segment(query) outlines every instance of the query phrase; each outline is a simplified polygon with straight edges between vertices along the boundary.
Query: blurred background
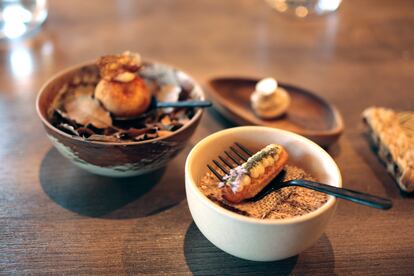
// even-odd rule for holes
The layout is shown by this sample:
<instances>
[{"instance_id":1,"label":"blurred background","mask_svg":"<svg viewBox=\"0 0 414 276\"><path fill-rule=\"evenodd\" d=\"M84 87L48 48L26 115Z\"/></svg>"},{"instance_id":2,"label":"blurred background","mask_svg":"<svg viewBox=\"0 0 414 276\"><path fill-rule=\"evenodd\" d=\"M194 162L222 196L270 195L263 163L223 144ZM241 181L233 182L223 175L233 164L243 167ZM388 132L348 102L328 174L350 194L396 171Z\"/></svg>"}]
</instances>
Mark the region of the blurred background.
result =
<instances>
[{"instance_id":1,"label":"blurred background","mask_svg":"<svg viewBox=\"0 0 414 276\"><path fill-rule=\"evenodd\" d=\"M176 65L203 81L212 76L223 75L273 76L277 79L311 89L331 100L335 94L335 103L346 113L349 101L360 111L364 108L354 95L376 94L377 104L398 105L409 108L409 103L401 103L401 99L384 99L391 90L405 88L412 78L412 58L414 46L412 1L398 1L398 6L392 1L343 1L337 11L318 15L310 9L304 13L306 1L295 1L291 4L280 1L244 0L214 1L156 0L130 1L126 0L110 1L72 1L56 0L48 2L41 0L36 12L40 20L45 17L44 7L48 7L48 16L45 23L20 39L2 39L0 47L0 103L5 108L11 108L5 101L12 101L12 105L27 104L27 111L33 113L33 100L39 87L53 74L66 67L110 53L119 53L126 50L138 51L145 59L154 59ZM10 37L18 35L22 30L18 28L7 30ZM346 121L355 123L359 115L347 114ZM336 8L340 1L320 1L330 3L327 7ZM25 13L17 10L17 18L24 18ZM302 14L296 7L291 5L302 6ZM8 13L3 12L3 21Z\"/></svg>"},{"instance_id":2,"label":"blurred background","mask_svg":"<svg viewBox=\"0 0 414 276\"><path fill-rule=\"evenodd\" d=\"M248 274L259 271L265 274L281 269L285 272L354 273L360 269L362 274L389 272L393 274L413 271L412 200L401 196L396 185L372 152L362 134L361 111L372 105L384 106L402 110L414 110L414 1L410 0L318 0L224 0L60 0L24 1L2 0L1 4L0 81L0 228L3 233L0 238L0 270L34 272L72 272L79 268L88 274L114 271L118 273L160 271L160 262L166 274L175 272L201 274L210 268L235 274L241 269ZM160 181L151 191L143 189L130 180L120 185L117 181L88 174L73 166L52 148L36 115L35 100L40 87L59 70L105 55L121 53L126 50L137 52L145 59L171 64L187 72L204 85L209 78L220 76L273 77L278 80L308 89L338 107L345 120L345 133L329 152L341 168L345 187L393 198L395 206L390 212L382 212L342 202L326 233L316 246L283 263L259 264L235 259L220 251L204 239L193 223L185 203L184 182L184 164L186 156L194 144L207 135L233 125L216 114L213 110L206 112L190 144L166 169Z\"/></svg>"}]
</instances>

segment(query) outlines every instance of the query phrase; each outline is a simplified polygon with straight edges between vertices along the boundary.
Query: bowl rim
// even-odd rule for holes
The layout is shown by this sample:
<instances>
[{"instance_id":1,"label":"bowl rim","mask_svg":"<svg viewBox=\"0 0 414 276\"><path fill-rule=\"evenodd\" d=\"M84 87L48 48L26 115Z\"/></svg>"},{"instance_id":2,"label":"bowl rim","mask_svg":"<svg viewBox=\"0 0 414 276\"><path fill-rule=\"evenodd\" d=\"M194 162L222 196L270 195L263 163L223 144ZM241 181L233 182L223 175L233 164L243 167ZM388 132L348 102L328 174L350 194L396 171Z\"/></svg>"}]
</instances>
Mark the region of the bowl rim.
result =
<instances>
[{"instance_id":1,"label":"bowl rim","mask_svg":"<svg viewBox=\"0 0 414 276\"><path fill-rule=\"evenodd\" d=\"M216 212L230 219L250 224L271 225L287 225L299 223L310 220L319 216L335 206L336 200L335 196L328 196L328 201L316 210L301 216L296 216L291 218L279 219L263 219L248 217L228 210L214 203L203 194L197 186L193 176L189 173L191 166L190 162L192 162L196 153L200 146L202 144L220 137L234 131L247 131L251 130L260 131L274 131L295 137L305 143L312 147L315 147L322 156L328 160L334 171L334 176L336 180L337 187L342 187L342 179L340 171L336 163L328 153L318 145L312 141L298 134L285 130L261 126L240 126L222 130L214 133L204 138L195 145L187 156L185 166L185 172L186 190L188 186L192 190L190 192L194 192L198 200L209 208L211 208Z\"/></svg>"},{"instance_id":2,"label":"bowl rim","mask_svg":"<svg viewBox=\"0 0 414 276\"><path fill-rule=\"evenodd\" d=\"M40 106L40 97L44 94L45 88L55 81L56 79L61 77L71 72L78 70L83 67L92 66L96 64L96 60L90 60L84 62L78 63L61 70L51 76L41 87L38 92L36 99L36 112L38 116L46 127L59 134L71 139L88 144L105 145L116 145L120 146L131 145L146 144L151 143L173 137L186 129L196 122L200 119L203 113L203 108L199 108L191 119L179 129L175 131L170 135L142 141L109 142L95 141L89 141L77 136L69 134L58 129L51 124L45 116L41 113ZM185 71L177 67L150 59L151 60L143 60L142 64L143 63L157 64L171 68L185 74L194 84L201 92L201 100L205 100L205 93L197 80Z\"/></svg>"}]
</instances>

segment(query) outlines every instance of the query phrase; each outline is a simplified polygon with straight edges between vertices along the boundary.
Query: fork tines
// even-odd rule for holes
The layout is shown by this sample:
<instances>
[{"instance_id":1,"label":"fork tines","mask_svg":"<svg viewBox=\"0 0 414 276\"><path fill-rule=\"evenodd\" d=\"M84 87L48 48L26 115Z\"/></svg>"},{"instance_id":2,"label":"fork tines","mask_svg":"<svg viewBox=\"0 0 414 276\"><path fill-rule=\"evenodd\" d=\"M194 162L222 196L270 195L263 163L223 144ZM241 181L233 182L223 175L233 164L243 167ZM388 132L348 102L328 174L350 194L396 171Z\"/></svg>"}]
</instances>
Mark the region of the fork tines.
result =
<instances>
[{"instance_id":1,"label":"fork tines","mask_svg":"<svg viewBox=\"0 0 414 276\"><path fill-rule=\"evenodd\" d=\"M247 161L248 158L254 154L248 150L248 149L239 143L235 142L234 146L230 146L230 151L223 151L227 157L227 159L220 155L218 157L222 163L216 160L212 160L216 167L220 169L222 173L218 172L212 165L207 164L208 169L221 181L223 181L223 176L229 174L231 169L242 164Z\"/></svg>"}]
</instances>

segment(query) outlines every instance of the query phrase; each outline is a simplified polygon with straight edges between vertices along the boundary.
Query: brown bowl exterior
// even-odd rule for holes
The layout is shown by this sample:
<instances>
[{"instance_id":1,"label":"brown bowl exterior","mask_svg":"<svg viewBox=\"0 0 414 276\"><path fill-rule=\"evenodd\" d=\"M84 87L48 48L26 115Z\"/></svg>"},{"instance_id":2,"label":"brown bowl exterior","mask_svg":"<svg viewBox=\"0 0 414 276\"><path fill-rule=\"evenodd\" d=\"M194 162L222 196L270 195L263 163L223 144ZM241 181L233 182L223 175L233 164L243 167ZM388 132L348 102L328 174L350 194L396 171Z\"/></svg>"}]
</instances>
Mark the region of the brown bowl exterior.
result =
<instances>
[{"instance_id":1,"label":"brown bowl exterior","mask_svg":"<svg viewBox=\"0 0 414 276\"><path fill-rule=\"evenodd\" d=\"M40 90L36 103L38 114L41 119L50 140L60 153L66 157L76 165L93 173L107 176L120 177L124 177L138 175L150 172L160 168L164 166L183 149L197 127L200 121L202 113L202 109L197 110L193 118L184 126L170 135L146 141L136 142L113 143L88 141L76 136L73 136L63 132L51 125L47 119L47 113L50 105L61 88L71 80L77 74L81 71L88 71L93 72L97 70L96 66L92 63L82 65L73 67L62 72L51 78ZM204 99L204 94L199 85L193 79L189 78L194 84L196 94L200 99Z\"/></svg>"}]
</instances>

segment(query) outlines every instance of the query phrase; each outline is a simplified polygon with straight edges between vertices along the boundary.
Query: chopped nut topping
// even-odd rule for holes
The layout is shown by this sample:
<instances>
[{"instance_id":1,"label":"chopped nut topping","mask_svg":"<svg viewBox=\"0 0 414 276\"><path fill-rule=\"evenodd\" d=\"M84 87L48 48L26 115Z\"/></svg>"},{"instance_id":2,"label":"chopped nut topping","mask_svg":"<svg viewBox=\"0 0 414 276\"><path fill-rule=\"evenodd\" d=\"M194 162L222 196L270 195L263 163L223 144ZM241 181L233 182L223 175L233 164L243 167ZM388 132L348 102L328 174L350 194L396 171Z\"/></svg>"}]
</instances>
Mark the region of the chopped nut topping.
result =
<instances>
[{"instance_id":1,"label":"chopped nut topping","mask_svg":"<svg viewBox=\"0 0 414 276\"><path fill-rule=\"evenodd\" d=\"M140 66L141 62L141 58L139 54L127 51L119 55L110 55L104 56L99 59L97 63L100 71L101 78L110 81L128 82L132 80L131 76L135 76L135 72L137 72Z\"/></svg>"}]
</instances>

